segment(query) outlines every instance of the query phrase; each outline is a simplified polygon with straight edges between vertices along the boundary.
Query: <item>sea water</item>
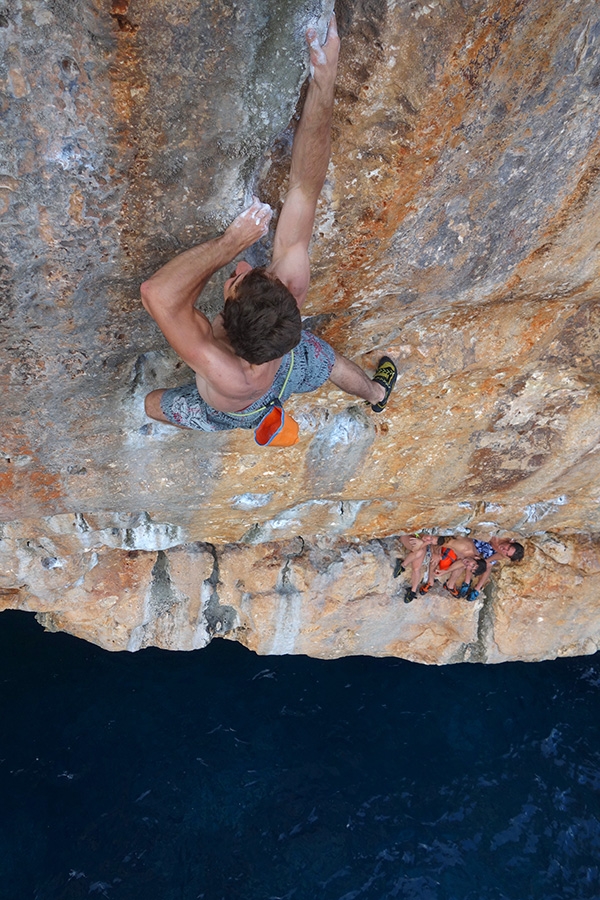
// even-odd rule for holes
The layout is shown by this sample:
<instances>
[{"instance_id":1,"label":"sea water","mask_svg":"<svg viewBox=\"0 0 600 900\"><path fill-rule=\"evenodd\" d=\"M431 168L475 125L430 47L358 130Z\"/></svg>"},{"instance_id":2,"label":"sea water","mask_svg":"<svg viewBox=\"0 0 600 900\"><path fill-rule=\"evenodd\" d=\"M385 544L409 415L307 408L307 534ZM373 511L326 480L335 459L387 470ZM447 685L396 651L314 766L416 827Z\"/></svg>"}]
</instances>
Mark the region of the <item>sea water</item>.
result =
<instances>
[{"instance_id":1,"label":"sea water","mask_svg":"<svg viewBox=\"0 0 600 900\"><path fill-rule=\"evenodd\" d=\"M0 615L1 722L0 773L0 898L11 900L65 900L108 897L112 900L344 900L556 900L600 897L600 657L587 657L532 664L422 666L395 659L352 658L324 661L301 657L259 657L235 643L217 639L206 649L186 654L153 650L111 654L64 634L45 634L29 614L9 612Z\"/></svg>"}]
</instances>

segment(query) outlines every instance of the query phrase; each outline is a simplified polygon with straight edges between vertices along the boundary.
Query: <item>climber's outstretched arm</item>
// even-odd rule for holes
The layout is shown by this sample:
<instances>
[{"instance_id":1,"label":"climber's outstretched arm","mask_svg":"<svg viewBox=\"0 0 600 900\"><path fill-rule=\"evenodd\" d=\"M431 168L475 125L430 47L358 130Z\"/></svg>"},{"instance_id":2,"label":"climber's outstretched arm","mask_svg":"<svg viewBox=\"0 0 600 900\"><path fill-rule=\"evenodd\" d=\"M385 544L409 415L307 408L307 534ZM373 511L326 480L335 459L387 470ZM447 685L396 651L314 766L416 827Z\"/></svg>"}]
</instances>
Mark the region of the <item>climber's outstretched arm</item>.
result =
<instances>
[{"instance_id":1,"label":"climber's outstretched arm","mask_svg":"<svg viewBox=\"0 0 600 900\"><path fill-rule=\"evenodd\" d=\"M306 38L309 46L312 74L304 106L294 139L288 190L276 229L272 262L268 269L287 285L300 307L306 298L310 276L308 249L313 230L317 202L324 183L330 156L331 128L335 82L340 44L334 14L330 20L326 42L321 47L315 29L307 29Z\"/></svg>"}]
</instances>

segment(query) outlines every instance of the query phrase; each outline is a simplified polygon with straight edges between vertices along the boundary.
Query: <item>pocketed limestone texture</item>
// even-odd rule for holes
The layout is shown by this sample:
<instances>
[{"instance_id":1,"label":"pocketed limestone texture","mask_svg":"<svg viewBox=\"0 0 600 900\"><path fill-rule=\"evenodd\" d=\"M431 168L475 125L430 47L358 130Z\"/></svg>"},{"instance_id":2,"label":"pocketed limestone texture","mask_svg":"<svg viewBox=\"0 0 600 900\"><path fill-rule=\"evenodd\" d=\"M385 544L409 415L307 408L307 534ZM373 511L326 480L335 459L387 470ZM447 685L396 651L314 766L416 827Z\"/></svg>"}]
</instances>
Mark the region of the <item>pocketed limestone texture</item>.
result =
<instances>
[{"instance_id":1,"label":"pocketed limestone texture","mask_svg":"<svg viewBox=\"0 0 600 900\"><path fill-rule=\"evenodd\" d=\"M189 381L192 375L170 350L139 302L139 283L172 255L223 230L253 192L280 207L307 63L303 32L308 22L327 20L331 4L321 2L196 0L13 0L0 9L0 108L6 125L0 163L2 410L0 473L4 606L38 610L49 628L59 627L114 649L159 645L191 650L219 634L237 638L261 653L388 653L426 661L533 659L597 649L598 539L600 532L600 233L600 8L591 0L556 4L553 0L432 0L408 3L344 0L336 4L342 47L334 120L332 160L316 220L307 325L370 371L384 352L399 360L399 384L382 415L327 385L288 404L301 427L301 441L291 450L259 449L248 430L222 434L187 433L148 422L142 400L150 389ZM503 568L481 605L460 604L437 594L405 607L391 574L396 535L423 527L447 532L516 535L527 545L525 562ZM220 306L223 276L215 276L200 303L209 316ZM252 264L265 260L273 234L247 255Z\"/></svg>"}]
</instances>

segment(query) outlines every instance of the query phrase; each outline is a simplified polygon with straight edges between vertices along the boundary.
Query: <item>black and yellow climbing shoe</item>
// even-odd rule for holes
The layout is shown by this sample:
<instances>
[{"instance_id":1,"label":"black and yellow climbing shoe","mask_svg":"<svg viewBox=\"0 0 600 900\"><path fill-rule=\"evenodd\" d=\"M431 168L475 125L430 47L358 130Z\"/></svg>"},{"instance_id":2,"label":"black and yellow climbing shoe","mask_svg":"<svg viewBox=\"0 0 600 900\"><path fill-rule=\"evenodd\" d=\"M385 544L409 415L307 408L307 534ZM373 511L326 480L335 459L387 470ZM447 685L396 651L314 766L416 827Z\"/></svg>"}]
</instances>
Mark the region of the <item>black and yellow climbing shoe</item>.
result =
<instances>
[{"instance_id":1,"label":"black and yellow climbing shoe","mask_svg":"<svg viewBox=\"0 0 600 900\"><path fill-rule=\"evenodd\" d=\"M393 577L396 578L401 574L405 572L405 568L402 563L402 559L397 558L395 564L393 572Z\"/></svg>"},{"instance_id":2,"label":"black and yellow climbing shoe","mask_svg":"<svg viewBox=\"0 0 600 900\"><path fill-rule=\"evenodd\" d=\"M410 603L417 598L417 593L409 587L406 591L404 597L404 603L406 604Z\"/></svg>"},{"instance_id":3,"label":"black and yellow climbing shoe","mask_svg":"<svg viewBox=\"0 0 600 900\"><path fill-rule=\"evenodd\" d=\"M371 404L371 409L375 412L379 412L383 411L387 403L392 390L396 382L398 373L395 363L389 357L385 356L380 359L374 376L372 380L377 383L381 384L385 390L385 396L381 401L375 404Z\"/></svg>"}]
</instances>

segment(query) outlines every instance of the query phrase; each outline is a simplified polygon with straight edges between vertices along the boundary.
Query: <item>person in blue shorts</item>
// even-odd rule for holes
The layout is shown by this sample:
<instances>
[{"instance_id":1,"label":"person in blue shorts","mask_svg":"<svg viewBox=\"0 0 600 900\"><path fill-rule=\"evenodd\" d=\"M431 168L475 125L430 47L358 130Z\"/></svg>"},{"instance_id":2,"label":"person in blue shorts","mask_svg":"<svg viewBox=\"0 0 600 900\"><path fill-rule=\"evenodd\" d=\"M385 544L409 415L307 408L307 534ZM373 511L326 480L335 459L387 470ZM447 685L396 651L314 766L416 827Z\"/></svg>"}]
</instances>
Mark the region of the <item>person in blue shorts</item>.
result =
<instances>
[{"instance_id":1,"label":"person in blue shorts","mask_svg":"<svg viewBox=\"0 0 600 900\"><path fill-rule=\"evenodd\" d=\"M335 19L332 15L326 41L321 45L314 29L307 29L312 75L293 145L288 189L275 232L271 264L253 269L246 261L239 262L224 285L224 310L211 322L194 304L213 274L227 265L267 233L273 210L256 198L229 226L221 236L191 248L164 265L141 286L142 302L173 348L195 372L195 382L179 388L153 390L145 399L145 411L153 419L182 427L210 431L257 427L275 400L281 401L291 394L315 390L328 379L343 391L366 400L375 412L383 411L397 377L397 367L389 357L382 357L372 380L363 370L310 332L302 331L300 309L306 299L310 280L309 244L313 228L317 202L324 183L330 155L330 137L339 43Z\"/></svg>"},{"instance_id":2,"label":"person in blue shorts","mask_svg":"<svg viewBox=\"0 0 600 900\"><path fill-rule=\"evenodd\" d=\"M511 539L491 537L488 541L473 539L473 544L478 555L486 561L486 570L477 580L474 588L469 590L467 594L467 599L472 600L476 598L491 576L492 568L496 563L506 560L513 562L521 561L524 556L524 548L522 544Z\"/></svg>"}]
</instances>

